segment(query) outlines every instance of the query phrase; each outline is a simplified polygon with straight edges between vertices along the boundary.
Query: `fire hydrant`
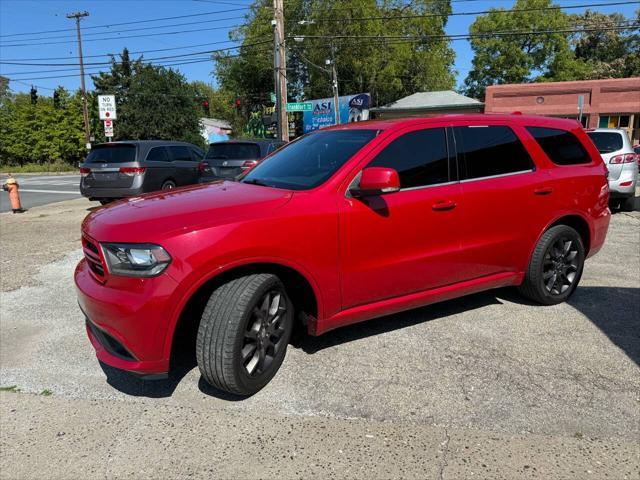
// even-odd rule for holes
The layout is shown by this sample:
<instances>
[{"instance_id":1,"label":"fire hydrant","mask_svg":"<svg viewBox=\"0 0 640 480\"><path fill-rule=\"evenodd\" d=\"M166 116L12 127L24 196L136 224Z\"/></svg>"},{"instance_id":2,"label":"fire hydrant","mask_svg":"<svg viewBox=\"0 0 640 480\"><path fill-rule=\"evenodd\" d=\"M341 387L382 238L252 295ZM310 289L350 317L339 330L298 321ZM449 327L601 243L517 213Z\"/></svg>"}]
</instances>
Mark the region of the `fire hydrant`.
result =
<instances>
[{"instance_id":1,"label":"fire hydrant","mask_svg":"<svg viewBox=\"0 0 640 480\"><path fill-rule=\"evenodd\" d=\"M21 204L19 192L19 185L15 178L10 175L6 182L2 187L4 190L8 192L11 205L14 214L17 213L23 213L26 211L22 208Z\"/></svg>"}]
</instances>

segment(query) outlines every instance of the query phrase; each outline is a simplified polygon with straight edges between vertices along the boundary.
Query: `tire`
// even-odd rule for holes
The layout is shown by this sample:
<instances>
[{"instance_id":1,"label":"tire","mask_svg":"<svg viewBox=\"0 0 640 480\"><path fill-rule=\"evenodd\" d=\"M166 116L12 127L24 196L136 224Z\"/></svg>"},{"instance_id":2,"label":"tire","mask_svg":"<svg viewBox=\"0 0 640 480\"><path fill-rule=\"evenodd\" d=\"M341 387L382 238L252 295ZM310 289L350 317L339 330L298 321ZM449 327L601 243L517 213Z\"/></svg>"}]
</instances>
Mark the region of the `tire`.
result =
<instances>
[{"instance_id":1,"label":"tire","mask_svg":"<svg viewBox=\"0 0 640 480\"><path fill-rule=\"evenodd\" d=\"M210 297L203 313L197 334L196 349L197 362L203 378L214 387L236 395L249 396L254 394L264 387L274 376L283 362L293 327L293 306L279 278L271 274L254 274L232 280L216 289Z\"/></svg>"},{"instance_id":2,"label":"tire","mask_svg":"<svg viewBox=\"0 0 640 480\"><path fill-rule=\"evenodd\" d=\"M630 212L634 210L635 202L635 196L631 196L620 201L620 208L621 210L626 212Z\"/></svg>"},{"instance_id":3,"label":"tire","mask_svg":"<svg viewBox=\"0 0 640 480\"><path fill-rule=\"evenodd\" d=\"M170 180L166 180L163 184L162 183L161 190L171 190L176 188L176 184L174 181Z\"/></svg>"},{"instance_id":4,"label":"tire","mask_svg":"<svg viewBox=\"0 0 640 480\"><path fill-rule=\"evenodd\" d=\"M106 205L112 202L112 199L102 199L100 200L99 201L101 205Z\"/></svg>"},{"instance_id":5,"label":"tire","mask_svg":"<svg viewBox=\"0 0 640 480\"><path fill-rule=\"evenodd\" d=\"M525 275L524 283L518 287L521 294L534 301L544 305L553 305L566 301L574 292L580 280L584 268L585 252L582 239L576 230L566 225L558 225L549 229L543 234L535 248Z\"/></svg>"}]
</instances>

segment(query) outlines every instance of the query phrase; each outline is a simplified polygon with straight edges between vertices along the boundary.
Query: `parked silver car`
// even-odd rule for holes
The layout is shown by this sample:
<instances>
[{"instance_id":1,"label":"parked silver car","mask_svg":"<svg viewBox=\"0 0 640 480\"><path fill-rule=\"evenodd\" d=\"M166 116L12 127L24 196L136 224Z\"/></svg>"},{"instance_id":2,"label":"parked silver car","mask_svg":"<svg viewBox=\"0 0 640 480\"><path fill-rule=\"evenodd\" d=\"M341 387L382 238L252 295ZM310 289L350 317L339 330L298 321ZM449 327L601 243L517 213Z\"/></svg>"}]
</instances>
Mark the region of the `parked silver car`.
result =
<instances>
[{"instance_id":1,"label":"parked silver car","mask_svg":"<svg viewBox=\"0 0 640 480\"><path fill-rule=\"evenodd\" d=\"M186 185L198 183L204 167L202 160L205 152L195 145L183 142L147 140L121 141L95 145L80 168L81 175L80 190L82 195L92 200L98 200L104 204L114 199L133 196L159 190L167 190Z\"/></svg>"},{"instance_id":2,"label":"parked silver car","mask_svg":"<svg viewBox=\"0 0 640 480\"><path fill-rule=\"evenodd\" d=\"M628 211L633 210L639 170L638 163L638 155L634 151L626 131L622 129L599 128L586 132L599 151L608 169L608 178L612 205Z\"/></svg>"}]
</instances>

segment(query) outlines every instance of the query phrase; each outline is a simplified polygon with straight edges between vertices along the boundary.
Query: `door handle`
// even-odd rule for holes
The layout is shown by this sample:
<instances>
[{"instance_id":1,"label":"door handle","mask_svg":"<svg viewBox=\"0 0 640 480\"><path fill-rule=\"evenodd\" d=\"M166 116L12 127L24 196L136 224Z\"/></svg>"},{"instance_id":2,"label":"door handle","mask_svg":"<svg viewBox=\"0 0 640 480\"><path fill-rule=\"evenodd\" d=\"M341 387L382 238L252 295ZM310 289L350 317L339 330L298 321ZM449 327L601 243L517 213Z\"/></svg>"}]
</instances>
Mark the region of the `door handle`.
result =
<instances>
[{"instance_id":1,"label":"door handle","mask_svg":"<svg viewBox=\"0 0 640 480\"><path fill-rule=\"evenodd\" d=\"M539 187L535 189L534 190L534 194L539 195L548 195L552 193L553 192L553 188L551 187Z\"/></svg>"},{"instance_id":2,"label":"door handle","mask_svg":"<svg viewBox=\"0 0 640 480\"><path fill-rule=\"evenodd\" d=\"M432 205L432 209L435 211L445 211L453 209L457 206L456 202L455 202L451 200L447 200L445 201L440 201Z\"/></svg>"}]
</instances>

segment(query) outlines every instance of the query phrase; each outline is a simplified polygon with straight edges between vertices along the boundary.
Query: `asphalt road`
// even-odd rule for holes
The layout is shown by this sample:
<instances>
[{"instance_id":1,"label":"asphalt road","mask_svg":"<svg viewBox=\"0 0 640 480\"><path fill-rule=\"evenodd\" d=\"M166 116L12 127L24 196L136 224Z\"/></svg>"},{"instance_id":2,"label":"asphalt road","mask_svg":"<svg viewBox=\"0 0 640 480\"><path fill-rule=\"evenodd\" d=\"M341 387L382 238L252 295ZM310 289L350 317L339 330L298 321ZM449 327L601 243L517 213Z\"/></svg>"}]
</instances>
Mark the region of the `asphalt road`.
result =
<instances>
[{"instance_id":1,"label":"asphalt road","mask_svg":"<svg viewBox=\"0 0 640 480\"><path fill-rule=\"evenodd\" d=\"M80 175L61 175L25 176L15 175L20 187L19 191L23 208L28 209L34 207L81 197L79 190ZM0 212L7 212L11 211L11 206L6 192L0 192Z\"/></svg>"},{"instance_id":2,"label":"asphalt road","mask_svg":"<svg viewBox=\"0 0 640 480\"><path fill-rule=\"evenodd\" d=\"M290 348L281 370L268 386L248 400L230 396L205 384L193 362L178 363L167 381L145 381L98 363L84 331L84 320L76 304L72 273L80 255L77 225L88 212L84 200L36 207L30 216L2 215L2 273L23 280L3 286L0 331L0 386L19 393L0 392L0 478L422 478L445 479L481 478L638 479L640 452L640 213L614 213L605 247L587 262L580 286L568 303L549 307L530 304L511 289L490 291L340 329ZM41 250L40 242L25 250L21 245L44 232L50 232L41 245L55 244L49 258L31 262L31 249Z\"/></svg>"}]
</instances>

